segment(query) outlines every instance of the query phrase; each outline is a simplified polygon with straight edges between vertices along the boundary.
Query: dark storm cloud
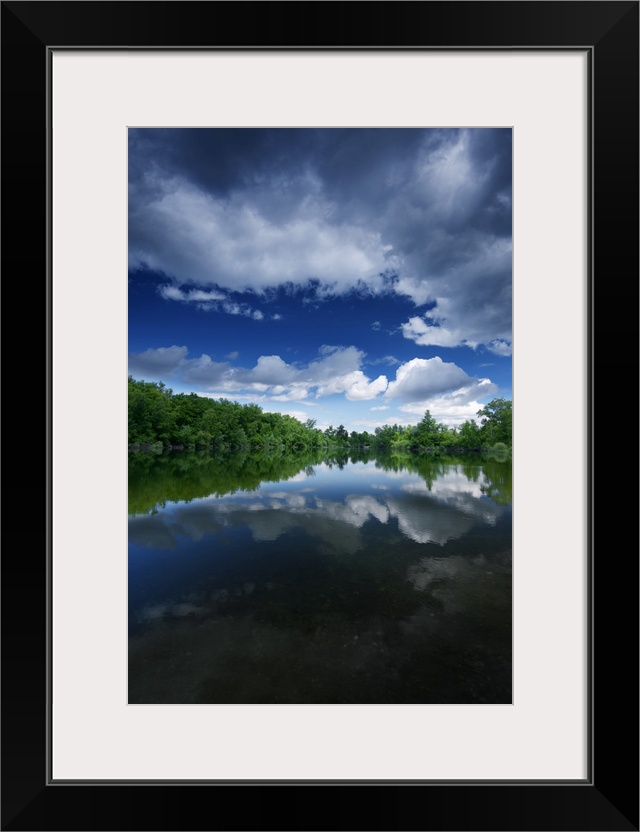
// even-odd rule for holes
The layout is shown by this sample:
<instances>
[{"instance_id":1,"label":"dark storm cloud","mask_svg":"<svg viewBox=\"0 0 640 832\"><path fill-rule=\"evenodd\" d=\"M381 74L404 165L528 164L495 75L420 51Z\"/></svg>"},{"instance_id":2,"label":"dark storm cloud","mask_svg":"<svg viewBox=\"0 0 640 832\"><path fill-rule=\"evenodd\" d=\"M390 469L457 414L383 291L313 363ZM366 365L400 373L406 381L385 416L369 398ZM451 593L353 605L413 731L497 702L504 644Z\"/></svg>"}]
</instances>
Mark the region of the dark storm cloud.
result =
<instances>
[{"instance_id":1,"label":"dark storm cloud","mask_svg":"<svg viewBox=\"0 0 640 832\"><path fill-rule=\"evenodd\" d=\"M410 297L417 306L416 315L404 322L402 334L422 345L497 344L505 351L511 339L511 131L507 129L442 130L393 129L139 130L129 131L130 191L129 233L131 269L146 266L164 275L164 281L186 296L190 286L206 291L232 290L262 293L277 286L312 286L319 299L354 291L393 292Z\"/></svg>"},{"instance_id":2,"label":"dark storm cloud","mask_svg":"<svg viewBox=\"0 0 640 832\"><path fill-rule=\"evenodd\" d=\"M307 159L316 157L320 148L324 131L287 129L141 129L129 130L130 182L143 183L150 166L182 178L224 198L232 189L248 187L261 178L290 172L304 167Z\"/></svg>"}]
</instances>

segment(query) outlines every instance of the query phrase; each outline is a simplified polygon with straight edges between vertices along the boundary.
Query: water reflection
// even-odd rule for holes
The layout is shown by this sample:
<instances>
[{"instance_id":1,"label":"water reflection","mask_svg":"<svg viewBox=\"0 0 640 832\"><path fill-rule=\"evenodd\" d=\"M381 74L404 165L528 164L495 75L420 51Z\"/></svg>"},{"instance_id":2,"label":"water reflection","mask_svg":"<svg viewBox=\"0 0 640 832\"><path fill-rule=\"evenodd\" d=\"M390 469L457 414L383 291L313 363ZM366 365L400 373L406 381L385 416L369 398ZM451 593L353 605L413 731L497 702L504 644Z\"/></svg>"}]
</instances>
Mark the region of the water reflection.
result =
<instances>
[{"instance_id":1,"label":"water reflection","mask_svg":"<svg viewBox=\"0 0 640 832\"><path fill-rule=\"evenodd\" d=\"M196 454L132 459L130 474L129 567L130 663L130 702L508 702L511 697L511 484L509 464L476 459L468 460L279 457L242 455L231 459Z\"/></svg>"},{"instance_id":2,"label":"water reflection","mask_svg":"<svg viewBox=\"0 0 640 832\"><path fill-rule=\"evenodd\" d=\"M340 500L335 498L336 485L330 464L322 463L313 469L315 479L312 487L308 487L309 473L295 475L280 483L277 489L266 487L259 490L238 491L220 496L211 496L168 504L164 499L153 507L150 514L131 517L129 535L132 542L159 548L172 548L183 536L199 542L205 535L219 533L225 529L247 527L255 542L273 541L297 527L327 542L337 551L354 551L364 545L359 536L351 533L345 526L361 529L369 520L385 525L395 519L399 531L414 542L444 544L467 533L475 523L495 525L505 508L485 495L496 488L484 474L470 480L457 465L438 472L439 478L427 483L420 474L391 472L393 487L374 482L381 471L388 475L388 469L357 462L341 480ZM355 486L370 493L343 493ZM158 505L166 510L157 512Z\"/></svg>"},{"instance_id":3,"label":"water reflection","mask_svg":"<svg viewBox=\"0 0 640 832\"><path fill-rule=\"evenodd\" d=\"M367 452L327 455L318 453L298 455L242 452L226 456L203 453L165 454L161 456L134 453L129 460L129 514L149 513L171 501L187 501L208 496L218 497L259 489L266 483L303 482L316 475L319 466L327 470L343 470L349 464L351 477L362 475L370 480L372 488L386 489L391 478L404 479L409 483L423 483L427 490L442 496L467 493L474 497L487 496L499 504L510 504L512 499L511 464L478 457L435 459L427 457L411 457L375 456ZM376 472L387 474L375 481ZM414 473L418 477L406 477Z\"/></svg>"}]
</instances>

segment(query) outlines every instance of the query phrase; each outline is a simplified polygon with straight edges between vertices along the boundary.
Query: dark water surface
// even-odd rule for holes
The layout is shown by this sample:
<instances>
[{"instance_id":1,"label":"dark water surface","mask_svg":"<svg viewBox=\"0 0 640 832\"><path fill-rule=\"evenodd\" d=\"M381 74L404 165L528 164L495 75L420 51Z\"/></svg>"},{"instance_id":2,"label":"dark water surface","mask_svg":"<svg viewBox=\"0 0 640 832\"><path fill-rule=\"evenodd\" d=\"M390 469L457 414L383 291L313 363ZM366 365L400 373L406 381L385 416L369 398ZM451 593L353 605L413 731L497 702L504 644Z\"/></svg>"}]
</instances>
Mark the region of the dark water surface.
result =
<instances>
[{"instance_id":1,"label":"dark water surface","mask_svg":"<svg viewBox=\"0 0 640 832\"><path fill-rule=\"evenodd\" d=\"M239 454L223 458L204 453L130 456L129 470L129 703L239 703L262 704L327 703L377 704L382 703L511 703L512 587L511 463L481 458L329 458Z\"/></svg>"}]
</instances>

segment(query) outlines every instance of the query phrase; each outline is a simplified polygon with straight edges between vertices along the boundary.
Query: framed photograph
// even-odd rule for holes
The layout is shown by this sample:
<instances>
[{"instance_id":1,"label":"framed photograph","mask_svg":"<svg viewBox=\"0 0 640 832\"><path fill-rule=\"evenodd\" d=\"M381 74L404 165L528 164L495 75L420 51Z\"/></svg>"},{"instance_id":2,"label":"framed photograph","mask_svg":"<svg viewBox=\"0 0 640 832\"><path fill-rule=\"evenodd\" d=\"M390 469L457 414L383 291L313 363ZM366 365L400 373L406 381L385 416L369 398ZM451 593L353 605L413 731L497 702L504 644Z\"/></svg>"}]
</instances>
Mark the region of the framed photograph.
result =
<instances>
[{"instance_id":1,"label":"framed photograph","mask_svg":"<svg viewBox=\"0 0 640 832\"><path fill-rule=\"evenodd\" d=\"M624 481L634 410L614 419L611 367L637 356L638 262L638 2L202 3L3 2L4 285L33 285L43 342L32 351L46 401L46 440L34 464L46 466L43 532L3 557L3 829L439 829L638 830L637 544L629 551L627 518L638 514ZM217 572L202 568L203 543L216 539ZM493 456L483 465L464 457L481 446Z\"/></svg>"},{"instance_id":2,"label":"framed photograph","mask_svg":"<svg viewBox=\"0 0 640 832\"><path fill-rule=\"evenodd\" d=\"M414 127L128 127L129 228L128 705L258 705L287 706L512 705L512 290L512 128Z\"/></svg>"}]
</instances>

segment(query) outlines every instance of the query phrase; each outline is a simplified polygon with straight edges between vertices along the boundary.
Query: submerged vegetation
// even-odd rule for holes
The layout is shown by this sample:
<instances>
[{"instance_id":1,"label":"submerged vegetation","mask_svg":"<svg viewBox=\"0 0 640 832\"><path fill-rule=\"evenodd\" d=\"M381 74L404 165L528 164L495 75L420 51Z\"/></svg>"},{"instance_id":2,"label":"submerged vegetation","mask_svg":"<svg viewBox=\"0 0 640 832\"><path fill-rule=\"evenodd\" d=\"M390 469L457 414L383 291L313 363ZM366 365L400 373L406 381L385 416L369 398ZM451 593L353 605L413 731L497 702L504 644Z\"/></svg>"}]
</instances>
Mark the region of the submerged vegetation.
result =
<instances>
[{"instance_id":1,"label":"submerged vegetation","mask_svg":"<svg viewBox=\"0 0 640 832\"><path fill-rule=\"evenodd\" d=\"M257 404L244 405L224 399L212 399L192 394L176 394L161 382L149 382L133 379L130 375L128 397L129 426L128 433L129 449L161 452L166 449L194 450L205 449L218 452L259 450L277 452L326 451L361 449L399 456L428 453L491 452L498 458L508 459L512 443L512 402L502 398L495 398L477 412L478 420L467 420L459 428L451 428L437 421L428 410L417 425L404 426L397 424L378 427L373 433L348 431L341 425L320 430L312 418L303 423L289 415L263 411Z\"/></svg>"}]
</instances>

